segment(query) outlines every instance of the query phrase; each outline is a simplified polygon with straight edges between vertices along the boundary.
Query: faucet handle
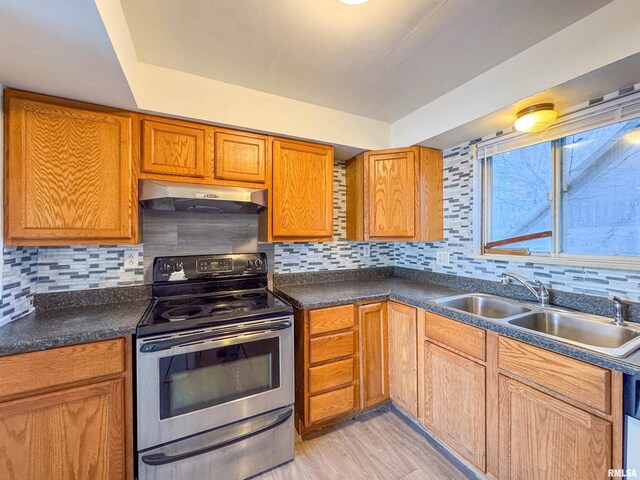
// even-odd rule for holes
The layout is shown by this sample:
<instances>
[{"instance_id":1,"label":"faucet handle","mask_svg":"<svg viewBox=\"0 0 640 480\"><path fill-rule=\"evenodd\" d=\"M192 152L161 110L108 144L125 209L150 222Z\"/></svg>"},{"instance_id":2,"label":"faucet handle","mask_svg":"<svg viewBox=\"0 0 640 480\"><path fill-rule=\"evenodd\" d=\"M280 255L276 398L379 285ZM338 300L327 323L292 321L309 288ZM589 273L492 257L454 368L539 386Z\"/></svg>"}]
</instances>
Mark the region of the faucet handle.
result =
<instances>
[{"instance_id":1,"label":"faucet handle","mask_svg":"<svg viewBox=\"0 0 640 480\"><path fill-rule=\"evenodd\" d=\"M623 326L627 325L624 319L623 309L624 305L624 300L610 293L609 292L608 298L613 301L614 307L614 316L613 323L616 325Z\"/></svg>"}]
</instances>

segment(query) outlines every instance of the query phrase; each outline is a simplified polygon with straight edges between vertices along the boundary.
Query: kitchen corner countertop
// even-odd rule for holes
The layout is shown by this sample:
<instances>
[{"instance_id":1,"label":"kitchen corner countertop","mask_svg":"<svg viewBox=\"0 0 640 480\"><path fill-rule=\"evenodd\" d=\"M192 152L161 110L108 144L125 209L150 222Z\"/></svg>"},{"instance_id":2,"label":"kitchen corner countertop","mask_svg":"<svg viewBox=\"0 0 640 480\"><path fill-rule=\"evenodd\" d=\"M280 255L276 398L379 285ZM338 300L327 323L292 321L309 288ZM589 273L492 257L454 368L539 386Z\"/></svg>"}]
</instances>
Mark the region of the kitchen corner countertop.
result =
<instances>
[{"instance_id":1,"label":"kitchen corner countertop","mask_svg":"<svg viewBox=\"0 0 640 480\"><path fill-rule=\"evenodd\" d=\"M299 309L314 309L352 303L389 299L410 305L469 324L493 331L505 336L513 338L580 360L607 368L615 369L628 374L636 375L640 374L640 349L625 358L618 358L598 353L517 329L500 320L488 320L439 305L436 300L450 296L471 293L469 290L395 277L384 277L380 278L300 284L276 285L273 291Z\"/></svg>"},{"instance_id":2,"label":"kitchen corner countertop","mask_svg":"<svg viewBox=\"0 0 640 480\"><path fill-rule=\"evenodd\" d=\"M96 341L131 335L135 333L136 327L149 304L149 300L140 300L92 305L70 306L63 308L51 308L39 309L4 326L0 327L0 356L42 350L69 345Z\"/></svg>"}]
</instances>

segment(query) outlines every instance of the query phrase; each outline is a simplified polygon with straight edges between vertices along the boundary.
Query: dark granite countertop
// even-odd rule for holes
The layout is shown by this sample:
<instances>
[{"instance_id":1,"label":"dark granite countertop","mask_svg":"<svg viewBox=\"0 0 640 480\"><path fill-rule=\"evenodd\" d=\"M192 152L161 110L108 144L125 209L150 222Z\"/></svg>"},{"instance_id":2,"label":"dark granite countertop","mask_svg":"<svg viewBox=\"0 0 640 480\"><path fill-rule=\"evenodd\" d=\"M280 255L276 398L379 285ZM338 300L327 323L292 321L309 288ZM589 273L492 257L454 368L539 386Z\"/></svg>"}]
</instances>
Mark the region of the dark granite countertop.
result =
<instances>
[{"instance_id":1,"label":"dark granite countertop","mask_svg":"<svg viewBox=\"0 0 640 480\"><path fill-rule=\"evenodd\" d=\"M487 320L442 306L435 302L441 298L473 292L461 281L462 288L425 282L413 279L392 277L379 278L364 278L301 284L277 284L273 287L275 292L298 308L305 309L318 308L365 301L391 299L470 324L562 354L607 368L611 368L630 374L640 374L640 349L626 358L617 358L584 349L515 328L503 321L495 320Z\"/></svg>"},{"instance_id":2,"label":"dark granite countertop","mask_svg":"<svg viewBox=\"0 0 640 480\"><path fill-rule=\"evenodd\" d=\"M69 345L103 340L131 335L135 332L138 323L149 304L145 291L133 292L129 289L121 289L106 289L100 293L100 299L96 298L96 291L82 291L87 293L46 294L35 302L37 307L35 311L0 328L0 356L42 350ZM87 304L88 297L95 301L103 302L98 304Z\"/></svg>"}]
</instances>

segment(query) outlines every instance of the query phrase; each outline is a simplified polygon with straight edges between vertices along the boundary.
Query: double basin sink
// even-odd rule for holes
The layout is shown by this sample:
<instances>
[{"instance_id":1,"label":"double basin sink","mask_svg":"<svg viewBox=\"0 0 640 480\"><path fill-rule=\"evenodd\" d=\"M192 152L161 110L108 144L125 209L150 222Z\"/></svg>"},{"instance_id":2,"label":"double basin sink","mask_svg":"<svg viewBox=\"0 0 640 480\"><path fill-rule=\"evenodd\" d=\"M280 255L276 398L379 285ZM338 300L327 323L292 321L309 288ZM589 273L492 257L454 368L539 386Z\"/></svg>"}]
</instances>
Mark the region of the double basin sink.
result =
<instances>
[{"instance_id":1,"label":"double basin sink","mask_svg":"<svg viewBox=\"0 0 640 480\"><path fill-rule=\"evenodd\" d=\"M625 357L640 347L640 328L636 327L613 325L610 318L562 309L554 307L541 308L491 295L474 293L440 299L437 303L443 306L482 318L506 323L513 327L560 341L616 357Z\"/></svg>"}]
</instances>

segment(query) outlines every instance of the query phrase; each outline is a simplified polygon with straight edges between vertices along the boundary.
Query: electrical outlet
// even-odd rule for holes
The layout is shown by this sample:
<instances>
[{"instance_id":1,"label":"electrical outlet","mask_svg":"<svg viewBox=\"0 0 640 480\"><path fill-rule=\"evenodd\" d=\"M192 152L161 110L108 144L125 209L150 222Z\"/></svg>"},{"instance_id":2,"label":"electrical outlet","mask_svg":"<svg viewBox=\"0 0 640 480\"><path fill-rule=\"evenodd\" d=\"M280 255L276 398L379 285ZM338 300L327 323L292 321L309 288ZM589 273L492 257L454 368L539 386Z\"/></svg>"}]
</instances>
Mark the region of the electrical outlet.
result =
<instances>
[{"instance_id":1,"label":"electrical outlet","mask_svg":"<svg viewBox=\"0 0 640 480\"><path fill-rule=\"evenodd\" d=\"M449 266L450 264L450 256L449 252L445 251L438 251L436 255L436 261L437 265L445 266Z\"/></svg>"},{"instance_id":2,"label":"electrical outlet","mask_svg":"<svg viewBox=\"0 0 640 480\"><path fill-rule=\"evenodd\" d=\"M365 243L363 247L363 256L368 257L370 257L370 244L366 243Z\"/></svg>"},{"instance_id":3,"label":"electrical outlet","mask_svg":"<svg viewBox=\"0 0 640 480\"><path fill-rule=\"evenodd\" d=\"M139 262L139 254L138 250L131 249L133 250L124 250L124 269L133 269L138 268Z\"/></svg>"}]
</instances>

